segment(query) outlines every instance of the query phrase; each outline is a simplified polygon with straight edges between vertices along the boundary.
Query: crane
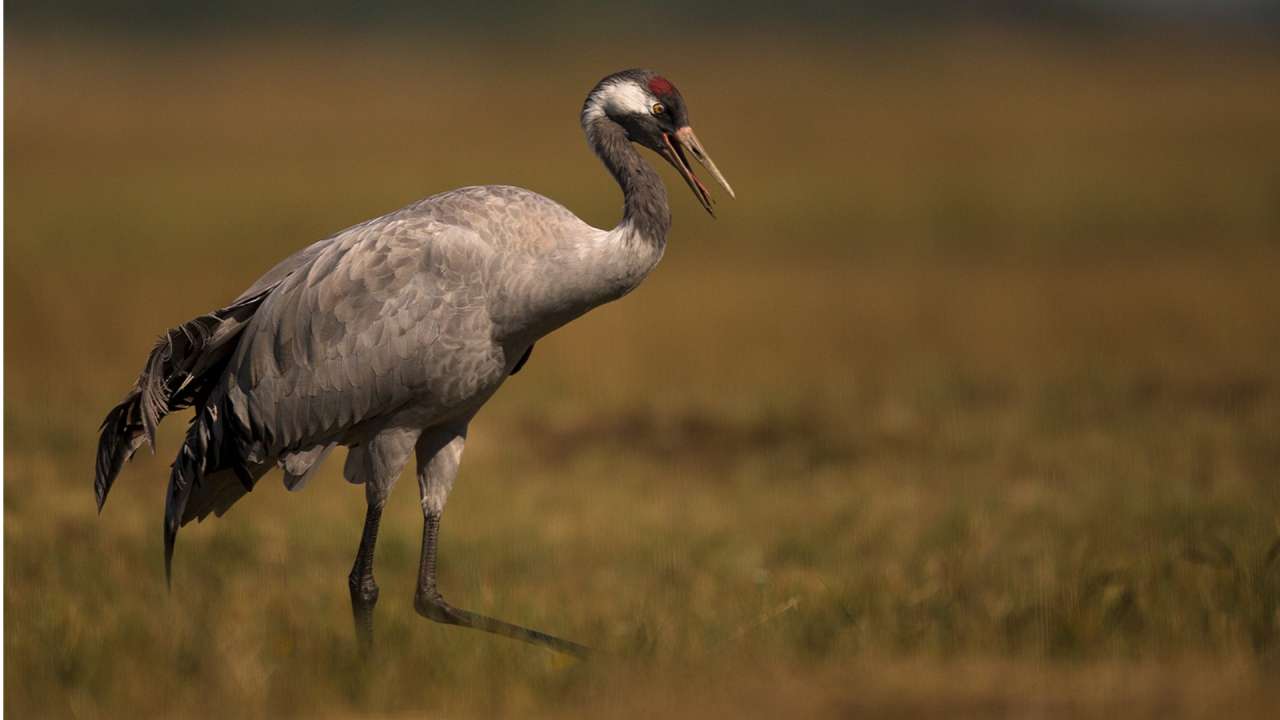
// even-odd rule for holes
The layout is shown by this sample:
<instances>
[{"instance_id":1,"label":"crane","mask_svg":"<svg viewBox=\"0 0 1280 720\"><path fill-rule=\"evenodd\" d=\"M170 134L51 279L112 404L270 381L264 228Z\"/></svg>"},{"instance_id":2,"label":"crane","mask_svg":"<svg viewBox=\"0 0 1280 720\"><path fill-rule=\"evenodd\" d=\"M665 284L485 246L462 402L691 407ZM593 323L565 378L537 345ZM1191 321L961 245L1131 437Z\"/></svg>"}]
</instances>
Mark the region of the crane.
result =
<instances>
[{"instance_id":1,"label":"crane","mask_svg":"<svg viewBox=\"0 0 1280 720\"><path fill-rule=\"evenodd\" d=\"M365 488L366 508L362 535L348 581L358 648L367 653L373 644L373 611L380 592L373 573L374 550L385 500L411 457L415 458L424 526L414 610L430 620L494 633L572 655L586 656L587 646L455 607L443 598L436 581L440 520L460 466L470 421L495 392L526 363L537 340L590 310L631 292L661 260L671 220L665 185L633 145L653 150L675 168L705 210L712 214L712 197L689 163L692 155L732 197L734 192L691 129L683 97L670 81L649 69L630 69L606 76L589 92L579 117L589 145L623 190L622 222L608 231L590 226L558 203L526 189L500 185L466 187L438 194L324 238L279 262L231 303L167 331L152 350L134 386L101 424L94 487L99 513L121 468L145 442L154 452L156 427L167 414L190 407L196 409L170 474L163 522L166 582L171 584L174 543L180 527L213 514L220 517L275 466L289 491L301 489L335 446L347 447L344 478Z\"/></svg>"}]
</instances>

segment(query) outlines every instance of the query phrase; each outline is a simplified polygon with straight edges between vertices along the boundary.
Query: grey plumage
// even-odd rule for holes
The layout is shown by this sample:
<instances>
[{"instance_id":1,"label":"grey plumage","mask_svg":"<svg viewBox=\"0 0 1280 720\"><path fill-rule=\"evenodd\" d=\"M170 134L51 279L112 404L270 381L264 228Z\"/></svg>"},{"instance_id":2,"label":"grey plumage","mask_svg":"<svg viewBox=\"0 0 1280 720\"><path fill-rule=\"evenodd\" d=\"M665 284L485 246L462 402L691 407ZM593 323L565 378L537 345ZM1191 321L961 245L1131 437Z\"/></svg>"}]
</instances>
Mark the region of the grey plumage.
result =
<instances>
[{"instance_id":1,"label":"grey plumage","mask_svg":"<svg viewBox=\"0 0 1280 720\"><path fill-rule=\"evenodd\" d=\"M231 304L168 331L153 351L134 388L102 423L95 482L99 510L123 465L145 441L154 447L155 427L167 414L190 406L198 409L172 468L165 509L166 577L178 528L193 520L224 513L274 467L282 467L286 488L297 490L336 445L348 447L345 478L365 485L370 511L351 586L358 631L368 634L377 589L372 580L372 547L386 494L416 450L426 527L435 529L456 473L469 421L498 388L527 361L535 341L592 308L628 293L651 271L662 255L671 218L662 181L630 144L636 142L659 151L689 179L688 161L665 150L688 122L678 92L654 95L651 71L630 71L601 80L583 108L583 125L590 144L625 191L624 221L610 231L593 228L553 201L527 190L506 186L468 187L436 195L323 239L280 262ZM448 606L434 589L434 531L424 535L424 578L419 588L420 612L431 618L485 629L572 652L581 647ZM647 91L672 107L671 118L632 117L624 105Z\"/></svg>"}]
</instances>

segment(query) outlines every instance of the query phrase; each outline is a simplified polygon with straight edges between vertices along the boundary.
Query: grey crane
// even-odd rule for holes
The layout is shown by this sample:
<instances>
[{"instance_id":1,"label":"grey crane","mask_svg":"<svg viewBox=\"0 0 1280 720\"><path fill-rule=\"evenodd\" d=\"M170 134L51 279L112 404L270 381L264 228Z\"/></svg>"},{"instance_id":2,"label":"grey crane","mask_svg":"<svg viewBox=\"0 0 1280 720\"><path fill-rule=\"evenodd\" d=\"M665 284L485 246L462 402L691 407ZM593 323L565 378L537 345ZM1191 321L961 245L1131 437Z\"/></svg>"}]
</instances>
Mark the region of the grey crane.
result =
<instances>
[{"instance_id":1,"label":"grey crane","mask_svg":"<svg viewBox=\"0 0 1280 720\"><path fill-rule=\"evenodd\" d=\"M343 474L349 482L365 485L367 510L349 585L357 642L363 652L372 647L374 607L380 593L373 574L374 549L384 504L401 471L415 455L424 526L415 610L433 621L474 628L582 657L588 648L560 638L454 607L443 599L435 580L438 536L443 510L459 469L469 424L483 404L528 360L535 341L591 309L627 294L644 279L662 257L671 220L664 183L631 143L650 148L675 167L706 211L712 212L711 195L693 171L687 156L694 156L732 196L733 191L690 128L685 103L672 83L652 71L634 68L605 77L590 92L579 116L589 144L625 194L623 220L610 231L592 227L552 200L511 185L467 187L435 195L318 241L280 262L231 303L167 331L154 347L134 387L102 422L96 463L95 492L99 512L120 469L144 442L154 449L156 426L169 413L192 406L196 411L171 471L164 512L165 573L170 582L174 542L180 525L224 513L276 465L288 490L300 489L336 445L348 448Z\"/></svg>"}]
</instances>

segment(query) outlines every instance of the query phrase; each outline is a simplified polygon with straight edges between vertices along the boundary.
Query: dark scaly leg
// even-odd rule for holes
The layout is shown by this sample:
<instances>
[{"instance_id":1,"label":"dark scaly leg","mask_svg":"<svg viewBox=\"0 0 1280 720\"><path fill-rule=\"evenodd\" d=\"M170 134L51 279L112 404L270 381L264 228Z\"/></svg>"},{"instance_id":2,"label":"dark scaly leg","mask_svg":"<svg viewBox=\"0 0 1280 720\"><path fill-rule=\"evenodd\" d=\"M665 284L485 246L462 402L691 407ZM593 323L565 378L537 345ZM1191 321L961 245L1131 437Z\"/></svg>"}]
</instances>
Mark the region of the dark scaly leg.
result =
<instances>
[{"instance_id":1,"label":"dark scaly leg","mask_svg":"<svg viewBox=\"0 0 1280 720\"><path fill-rule=\"evenodd\" d=\"M355 561L349 577L349 586L358 645L362 654L368 654L372 646L373 620L373 611L379 595L379 590L373 576L374 552L382 509L382 502L370 502L368 506L361 541Z\"/></svg>"},{"instance_id":2,"label":"dark scaly leg","mask_svg":"<svg viewBox=\"0 0 1280 720\"><path fill-rule=\"evenodd\" d=\"M372 647L373 612L380 592L373 576L374 551L383 507L398 476L411 457L420 435L420 431L399 427L387 427L377 432L365 443L350 446L343 473L350 482L364 485L367 510L360 546L349 577L349 584L356 635L361 653L366 656Z\"/></svg>"},{"instance_id":3,"label":"dark scaly leg","mask_svg":"<svg viewBox=\"0 0 1280 720\"><path fill-rule=\"evenodd\" d=\"M519 640L582 658L592 652L587 647L537 631L457 608L446 602L439 591L436 578L438 537L441 516L458 469L465 441L466 427L461 426L422 434L417 446L418 473L424 516L424 531L419 576L414 606L419 614L433 621L476 629Z\"/></svg>"},{"instance_id":4,"label":"dark scaly leg","mask_svg":"<svg viewBox=\"0 0 1280 720\"><path fill-rule=\"evenodd\" d=\"M592 651L588 647L541 632L454 607L445 601L438 589L436 578L436 562L440 515L435 513L427 513L425 517L422 553L417 591L415 597L415 610L421 615L433 621L476 629L537 645L559 652L582 658L588 657Z\"/></svg>"}]
</instances>

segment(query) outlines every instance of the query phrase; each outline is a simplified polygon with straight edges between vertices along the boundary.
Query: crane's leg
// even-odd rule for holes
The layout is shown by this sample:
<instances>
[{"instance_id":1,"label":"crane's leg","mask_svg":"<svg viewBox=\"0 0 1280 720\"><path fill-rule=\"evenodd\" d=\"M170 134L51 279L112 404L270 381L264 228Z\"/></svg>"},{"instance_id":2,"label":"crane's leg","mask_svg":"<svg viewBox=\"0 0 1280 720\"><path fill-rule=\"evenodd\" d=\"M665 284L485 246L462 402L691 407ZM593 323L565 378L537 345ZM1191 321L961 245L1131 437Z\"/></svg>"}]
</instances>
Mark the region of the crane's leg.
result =
<instances>
[{"instance_id":1,"label":"crane's leg","mask_svg":"<svg viewBox=\"0 0 1280 720\"><path fill-rule=\"evenodd\" d=\"M414 605L416 612L433 621L476 629L519 640L582 658L592 652L589 648L548 634L454 607L445 601L438 589L436 575L439 528L443 509L457 473L465 441L466 428L423 434L418 445L418 474L424 514L424 531L419 576Z\"/></svg>"},{"instance_id":2,"label":"crane's leg","mask_svg":"<svg viewBox=\"0 0 1280 720\"><path fill-rule=\"evenodd\" d=\"M417 431L395 428L378 433L366 444L349 449L344 473L349 481L365 484L367 509L360 545L349 578L349 586L357 641L362 654L368 654L372 647L373 615L379 592L373 573L374 552L382 511L391 489L416 445L419 435Z\"/></svg>"},{"instance_id":3,"label":"crane's leg","mask_svg":"<svg viewBox=\"0 0 1280 720\"><path fill-rule=\"evenodd\" d=\"M383 505L382 501L373 502L372 498L367 507L361 542L349 578L349 586L358 646L362 654L367 654L372 647L373 613L379 594L379 589L374 579L373 572L374 551Z\"/></svg>"}]
</instances>

